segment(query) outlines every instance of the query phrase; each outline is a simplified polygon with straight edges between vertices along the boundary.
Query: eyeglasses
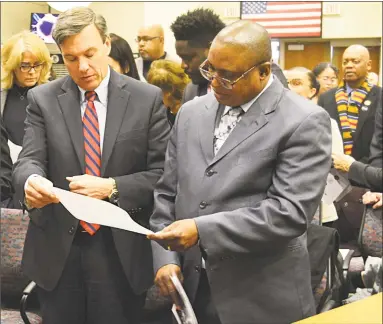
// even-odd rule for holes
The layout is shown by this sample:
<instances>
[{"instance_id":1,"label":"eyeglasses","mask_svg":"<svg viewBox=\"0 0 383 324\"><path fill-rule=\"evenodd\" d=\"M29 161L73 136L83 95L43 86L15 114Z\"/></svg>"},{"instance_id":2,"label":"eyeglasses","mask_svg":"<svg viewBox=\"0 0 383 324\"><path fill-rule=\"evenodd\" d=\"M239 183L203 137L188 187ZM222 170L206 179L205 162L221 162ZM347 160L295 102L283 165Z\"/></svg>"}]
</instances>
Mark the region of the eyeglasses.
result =
<instances>
[{"instance_id":1,"label":"eyeglasses","mask_svg":"<svg viewBox=\"0 0 383 324\"><path fill-rule=\"evenodd\" d=\"M300 79L290 79L292 80L288 80L287 83L290 85L295 86L299 86L303 85L303 81Z\"/></svg>"},{"instance_id":2,"label":"eyeglasses","mask_svg":"<svg viewBox=\"0 0 383 324\"><path fill-rule=\"evenodd\" d=\"M44 63L39 63L34 65L26 64L21 64L19 68L20 68L21 72L25 72L23 73L29 72L33 69L37 72L41 71L44 65Z\"/></svg>"},{"instance_id":3,"label":"eyeglasses","mask_svg":"<svg viewBox=\"0 0 383 324\"><path fill-rule=\"evenodd\" d=\"M139 36L134 40L138 43L142 41L144 42L148 42L153 40L157 38L160 38L160 36L151 37L147 36L145 36L141 37Z\"/></svg>"},{"instance_id":4,"label":"eyeglasses","mask_svg":"<svg viewBox=\"0 0 383 324\"><path fill-rule=\"evenodd\" d=\"M217 72L213 72L208 69L210 69L210 65L208 61L208 59L207 59L200 65L199 69L203 77L210 82L212 82L214 78L215 79L225 88L229 90L233 89L233 86L239 81L243 78L254 69L265 62L262 62L255 65L243 73L240 77L233 81L217 76Z\"/></svg>"}]
</instances>

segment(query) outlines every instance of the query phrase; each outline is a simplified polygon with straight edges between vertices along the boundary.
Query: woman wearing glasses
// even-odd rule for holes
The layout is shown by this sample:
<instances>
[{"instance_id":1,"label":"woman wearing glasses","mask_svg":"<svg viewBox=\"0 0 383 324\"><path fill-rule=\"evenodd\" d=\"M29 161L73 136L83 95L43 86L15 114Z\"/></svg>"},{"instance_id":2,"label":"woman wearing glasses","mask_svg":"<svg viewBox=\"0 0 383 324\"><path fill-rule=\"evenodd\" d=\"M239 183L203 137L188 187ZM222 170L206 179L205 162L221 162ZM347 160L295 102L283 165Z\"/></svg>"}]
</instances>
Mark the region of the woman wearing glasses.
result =
<instances>
[{"instance_id":1,"label":"woman wearing glasses","mask_svg":"<svg viewBox=\"0 0 383 324\"><path fill-rule=\"evenodd\" d=\"M339 70L334 66L331 63L323 62L315 66L312 71L320 85L319 91L317 95L318 99L321 94L333 88L336 88L338 85Z\"/></svg>"},{"instance_id":2,"label":"woman wearing glasses","mask_svg":"<svg viewBox=\"0 0 383 324\"><path fill-rule=\"evenodd\" d=\"M28 104L27 96L28 90L38 85L48 82L50 76L51 60L49 51L44 42L36 35L28 31L24 31L11 37L4 45L1 51L1 114L4 124L9 136L9 140L14 144L21 146L23 141L24 131L24 121L26 117L26 108ZM17 157L13 155L13 159Z\"/></svg>"}]
</instances>

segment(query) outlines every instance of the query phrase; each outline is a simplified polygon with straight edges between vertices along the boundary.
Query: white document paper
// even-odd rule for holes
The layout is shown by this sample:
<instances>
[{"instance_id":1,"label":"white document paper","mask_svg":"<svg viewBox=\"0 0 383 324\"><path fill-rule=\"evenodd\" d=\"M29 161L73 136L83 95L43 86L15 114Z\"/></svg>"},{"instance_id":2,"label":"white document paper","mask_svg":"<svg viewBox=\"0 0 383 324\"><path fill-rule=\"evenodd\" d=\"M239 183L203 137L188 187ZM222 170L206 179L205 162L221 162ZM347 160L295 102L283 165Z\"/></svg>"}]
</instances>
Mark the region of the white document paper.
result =
<instances>
[{"instance_id":1,"label":"white document paper","mask_svg":"<svg viewBox=\"0 0 383 324\"><path fill-rule=\"evenodd\" d=\"M196 317L190 302L177 276L173 275L170 277L176 289L176 290L171 296L172 300L173 298L173 303L172 312L178 324L198 324Z\"/></svg>"},{"instance_id":2,"label":"white document paper","mask_svg":"<svg viewBox=\"0 0 383 324\"><path fill-rule=\"evenodd\" d=\"M53 190L55 194L63 205L75 218L88 222L121 229L137 233L146 235L153 232L135 222L126 211L112 204L105 201L89 197L54 187Z\"/></svg>"},{"instance_id":3,"label":"white document paper","mask_svg":"<svg viewBox=\"0 0 383 324\"><path fill-rule=\"evenodd\" d=\"M322 199L325 204L330 205L335 201L341 200L340 199L351 190L351 186L347 178L347 174L333 169L330 172L327 177L326 185Z\"/></svg>"}]
</instances>

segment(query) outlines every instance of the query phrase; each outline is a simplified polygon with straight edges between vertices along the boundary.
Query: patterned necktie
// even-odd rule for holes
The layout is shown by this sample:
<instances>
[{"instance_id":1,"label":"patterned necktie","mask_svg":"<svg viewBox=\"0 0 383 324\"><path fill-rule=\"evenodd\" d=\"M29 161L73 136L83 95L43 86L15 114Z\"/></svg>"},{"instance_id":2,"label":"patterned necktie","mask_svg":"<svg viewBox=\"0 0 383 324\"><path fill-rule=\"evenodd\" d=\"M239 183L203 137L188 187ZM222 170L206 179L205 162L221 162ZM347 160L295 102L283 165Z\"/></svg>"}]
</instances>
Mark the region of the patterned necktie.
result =
<instances>
[{"instance_id":1,"label":"patterned necktie","mask_svg":"<svg viewBox=\"0 0 383 324\"><path fill-rule=\"evenodd\" d=\"M214 154L216 155L219 150L222 146L236 125L240 120L243 113L243 109L239 106L240 107L233 107L224 115L221 118L218 128L215 129L214 136Z\"/></svg>"},{"instance_id":2,"label":"patterned necktie","mask_svg":"<svg viewBox=\"0 0 383 324\"><path fill-rule=\"evenodd\" d=\"M95 91L88 91L84 94L87 101L87 104L83 118L83 133L84 137L85 159L85 173L91 175L99 177L101 176L101 153L100 144L99 125L97 113L95 107L94 100L96 99L97 95ZM94 235L99 228L100 228L100 224L94 224L88 223L84 221L80 221L80 225L91 235Z\"/></svg>"}]
</instances>

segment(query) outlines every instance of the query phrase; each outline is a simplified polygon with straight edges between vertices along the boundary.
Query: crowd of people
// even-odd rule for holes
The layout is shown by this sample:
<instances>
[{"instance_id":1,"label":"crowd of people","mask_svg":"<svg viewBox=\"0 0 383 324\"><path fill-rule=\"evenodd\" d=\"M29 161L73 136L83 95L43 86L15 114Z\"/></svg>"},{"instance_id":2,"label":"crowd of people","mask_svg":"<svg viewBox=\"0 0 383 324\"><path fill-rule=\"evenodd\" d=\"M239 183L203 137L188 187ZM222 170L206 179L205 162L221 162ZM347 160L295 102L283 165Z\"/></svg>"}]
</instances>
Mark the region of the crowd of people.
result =
<instances>
[{"instance_id":1,"label":"crowd of people","mask_svg":"<svg viewBox=\"0 0 383 324\"><path fill-rule=\"evenodd\" d=\"M356 44L345 49L341 68L322 61L311 70L301 66L284 71L272 60L271 41L266 30L260 24L240 20L227 26L213 10L200 8L178 16L170 26L175 38L176 58L166 52L163 27L156 25L139 28L137 39L140 57L135 60L129 43L121 37L108 31L105 19L88 8L78 7L60 14L53 33L69 75L55 80L51 78L52 63L48 48L36 34L24 31L6 40L1 51L1 207L22 209L28 212L30 223L24 246L23 269L25 275L36 283L44 323L132 323L139 324L147 289L155 282L163 295L172 295L174 287L170 277L176 274L183 284L200 324L239 323L290 323L315 314L307 246L307 227L319 212L325 225L337 229L343 242L357 240L355 226L365 205L375 209L382 209L382 91L376 75L371 72L371 61L367 47ZM127 211L135 221L155 232L146 236L76 220L60 203L52 188L57 187L114 204ZM327 176L333 167L347 175L353 189L338 202L328 205L322 201Z\"/></svg>"}]
</instances>

